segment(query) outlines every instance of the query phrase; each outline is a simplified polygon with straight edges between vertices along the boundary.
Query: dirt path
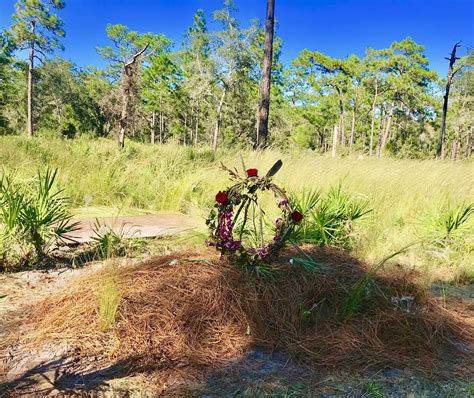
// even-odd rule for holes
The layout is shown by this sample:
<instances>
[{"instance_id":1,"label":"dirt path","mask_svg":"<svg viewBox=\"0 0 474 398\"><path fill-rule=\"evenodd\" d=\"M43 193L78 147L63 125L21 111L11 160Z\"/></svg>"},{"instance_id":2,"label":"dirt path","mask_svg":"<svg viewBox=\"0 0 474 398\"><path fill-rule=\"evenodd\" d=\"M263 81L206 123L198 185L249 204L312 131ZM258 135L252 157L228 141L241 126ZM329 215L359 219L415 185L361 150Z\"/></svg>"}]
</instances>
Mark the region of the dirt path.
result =
<instances>
[{"instance_id":1,"label":"dirt path","mask_svg":"<svg viewBox=\"0 0 474 398\"><path fill-rule=\"evenodd\" d=\"M82 268L72 268L66 267L50 270L34 270L8 274L0 274L0 339L2 334L2 322L16 312L22 312L44 298L65 287L70 283L87 274L93 273L103 268L104 264L99 261ZM118 233L122 233L125 238L145 238L174 235L195 229L199 224L190 217L179 214L163 214L159 215L148 215L98 218L101 225L111 228ZM71 234L75 241L81 244L91 242L94 235L94 225L97 219L81 219L80 229ZM124 263L134 263L129 259L123 259Z\"/></svg>"},{"instance_id":2,"label":"dirt path","mask_svg":"<svg viewBox=\"0 0 474 398\"><path fill-rule=\"evenodd\" d=\"M145 238L169 235L173 235L182 232L194 229L198 226L198 223L190 217L180 214L161 214L157 215L123 216L119 217L100 217L96 219L84 219L78 220L80 223L80 229L71 233L71 237L78 243L86 243L91 242L94 232L96 220L98 220L101 226L106 228L110 227L116 232L122 234L126 238Z\"/></svg>"}]
</instances>

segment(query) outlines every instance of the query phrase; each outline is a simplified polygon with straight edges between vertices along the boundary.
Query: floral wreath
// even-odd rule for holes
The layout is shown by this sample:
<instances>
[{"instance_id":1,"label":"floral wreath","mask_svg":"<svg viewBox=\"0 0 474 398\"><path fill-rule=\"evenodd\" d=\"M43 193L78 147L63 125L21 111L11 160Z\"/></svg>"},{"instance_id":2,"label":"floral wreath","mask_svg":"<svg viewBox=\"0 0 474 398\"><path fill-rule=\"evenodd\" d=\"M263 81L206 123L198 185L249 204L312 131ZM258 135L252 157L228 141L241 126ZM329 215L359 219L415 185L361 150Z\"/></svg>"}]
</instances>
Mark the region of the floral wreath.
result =
<instances>
[{"instance_id":1,"label":"floral wreath","mask_svg":"<svg viewBox=\"0 0 474 398\"><path fill-rule=\"evenodd\" d=\"M230 173L230 178L238 182L224 191L219 191L214 198L216 202L206 221L211 235L207 243L223 254L230 255L235 259L242 263L253 265L264 262L269 257L279 252L290 238L296 225L300 224L303 219L303 214L293 208L284 190L280 188L272 182L272 178L283 165L280 159L264 177L259 177L257 168L245 169L245 178L241 177L236 170L231 170L222 165L223 169ZM260 247L245 247L242 243L242 236L248 220L248 210L251 203L258 205L257 191L272 191L277 199L277 205L282 215L275 220L274 235L270 242ZM238 237L234 237L234 228L241 219L240 233Z\"/></svg>"}]
</instances>

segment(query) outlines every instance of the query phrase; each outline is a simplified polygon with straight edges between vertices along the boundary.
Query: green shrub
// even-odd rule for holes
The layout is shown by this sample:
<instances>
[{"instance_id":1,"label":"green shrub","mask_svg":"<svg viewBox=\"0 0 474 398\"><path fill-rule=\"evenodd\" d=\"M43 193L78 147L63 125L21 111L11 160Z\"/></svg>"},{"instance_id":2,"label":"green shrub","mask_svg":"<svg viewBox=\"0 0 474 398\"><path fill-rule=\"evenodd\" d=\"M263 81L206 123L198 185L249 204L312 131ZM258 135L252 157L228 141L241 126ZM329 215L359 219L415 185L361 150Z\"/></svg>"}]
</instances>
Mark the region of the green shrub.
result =
<instances>
[{"instance_id":1,"label":"green shrub","mask_svg":"<svg viewBox=\"0 0 474 398\"><path fill-rule=\"evenodd\" d=\"M78 223L71 222L72 215L69 210L70 200L62 195L62 190L55 189L55 183L57 172L48 169L45 174L38 173L37 177L29 183L16 183L12 175L3 174L0 179L0 227L2 258L5 259L7 251L18 249L29 254L31 246L38 261L41 259L60 243L66 240L72 240L67 235L77 229Z\"/></svg>"},{"instance_id":2,"label":"green shrub","mask_svg":"<svg viewBox=\"0 0 474 398\"><path fill-rule=\"evenodd\" d=\"M474 205L464 203L456 204L448 203L431 209L421 221L418 230L418 236L423 242L423 247L427 256L433 264L439 267L456 267L456 270L450 270L450 279L459 281L470 282L474 282L474 268L472 265L474 250L474 226L471 217L474 213Z\"/></svg>"},{"instance_id":3,"label":"green shrub","mask_svg":"<svg viewBox=\"0 0 474 398\"><path fill-rule=\"evenodd\" d=\"M124 230L123 225L118 232L109 226L100 223L100 222L97 218L94 224L92 240L94 249L99 259L106 259L122 255L124 254L126 249L124 237Z\"/></svg>"},{"instance_id":4,"label":"green shrub","mask_svg":"<svg viewBox=\"0 0 474 398\"><path fill-rule=\"evenodd\" d=\"M474 213L474 204L464 204L455 205L449 204L434 209L427 217L424 223L424 227L426 236L434 246L445 247L460 239L468 227L468 222L470 218Z\"/></svg>"},{"instance_id":5,"label":"green shrub","mask_svg":"<svg viewBox=\"0 0 474 398\"><path fill-rule=\"evenodd\" d=\"M331 187L326 195L320 195L318 191L303 191L300 196L292 195L292 201L297 209L305 215L303 221L299 227L295 230L293 240L298 242L315 244L320 245L330 245L339 246L345 248L351 248L353 241L353 234L354 222L360 219L373 210L370 210L368 201L364 200L357 200L347 192L343 191L341 185L335 187Z\"/></svg>"}]
</instances>

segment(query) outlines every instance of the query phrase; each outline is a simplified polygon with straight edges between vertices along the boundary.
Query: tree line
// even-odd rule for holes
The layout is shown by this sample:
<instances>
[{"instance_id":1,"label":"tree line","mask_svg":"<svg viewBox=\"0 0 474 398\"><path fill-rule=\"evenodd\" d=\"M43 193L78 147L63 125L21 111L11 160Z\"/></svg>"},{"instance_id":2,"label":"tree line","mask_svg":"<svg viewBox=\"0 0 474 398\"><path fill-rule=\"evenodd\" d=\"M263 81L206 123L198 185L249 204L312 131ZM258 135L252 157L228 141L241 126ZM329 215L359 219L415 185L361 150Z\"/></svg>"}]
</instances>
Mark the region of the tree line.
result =
<instances>
[{"instance_id":1,"label":"tree line","mask_svg":"<svg viewBox=\"0 0 474 398\"><path fill-rule=\"evenodd\" d=\"M96 49L108 64L105 68L90 67L80 68L70 61L50 55L60 46L65 32L63 23L55 13L66 5L63 0L18 0L10 29L0 33L0 134L57 135L70 138L80 135L117 138L122 147L126 138L153 143L179 142L184 145L209 145L216 149L221 146L246 147L259 145L259 134L265 134L266 145L282 148L298 147L336 154L345 154L354 151L372 156L425 157L459 158L471 156L473 147L474 93L474 52L460 58L455 53L447 79L441 79L429 67L424 48L408 37L383 49L368 48L363 58L353 55L340 59L306 48L286 67L280 60L283 43L279 35L265 35L265 27L256 19L244 26L237 20L237 10L232 0L225 0L222 7L211 14L215 29L208 29L208 18L202 10L197 10L180 46L176 46L164 34L136 32L123 25L108 25L105 30L110 44ZM269 90L261 80L264 73L271 74L271 108L267 132L261 121L266 112L261 89ZM28 50L28 61L18 59L18 50ZM263 66L265 47L272 60ZM449 113L443 97L449 95ZM273 44L268 52L269 39Z\"/></svg>"}]
</instances>

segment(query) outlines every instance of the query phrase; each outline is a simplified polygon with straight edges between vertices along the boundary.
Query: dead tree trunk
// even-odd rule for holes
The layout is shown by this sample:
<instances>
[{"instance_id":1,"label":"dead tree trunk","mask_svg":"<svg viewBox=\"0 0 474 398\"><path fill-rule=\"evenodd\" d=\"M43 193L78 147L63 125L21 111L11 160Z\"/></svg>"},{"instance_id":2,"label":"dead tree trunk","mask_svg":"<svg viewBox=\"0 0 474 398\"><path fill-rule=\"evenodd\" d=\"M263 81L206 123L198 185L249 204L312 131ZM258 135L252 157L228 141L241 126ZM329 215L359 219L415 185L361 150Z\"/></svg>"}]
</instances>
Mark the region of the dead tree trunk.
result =
<instances>
[{"instance_id":1,"label":"dead tree trunk","mask_svg":"<svg viewBox=\"0 0 474 398\"><path fill-rule=\"evenodd\" d=\"M146 46L141 50L134 55L132 57L128 62L124 63L124 66L122 80L122 101L121 110L120 125L120 129L118 137L118 143L120 148L124 147L125 134L127 126L128 117L129 109L129 103L131 90L133 86L133 78L136 71L136 65L139 58L146 50L150 44L146 44Z\"/></svg>"},{"instance_id":2,"label":"dead tree trunk","mask_svg":"<svg viewBox=\"0 0 474 398\"><path fill-rule=\"evenodd\" d=\"M266 145L268 136L268 125L270 101L271 75L273 52L274 20L274 12L275 0L267 0L266 21L265 26L264 49L264 57L262 67L262 74L261 95L259 111L259 117L257 131L257 147L262 148Z\"/></svg>"},{"instance_id":3,"label":"dead tree trunk","mask_svg":"<svg viewBox=\"0 0 474 398\"><path fill-rule=\"evenodd\" d=\"M454 45L451 53L450 58L444 58L449 61L449 65L445 92L443 106L440 130L436 156L438 158L442 158L444 154L445 135L446 125L446 120L448 108L449 93L453 78L459 69L458 68L455 72L453 67L457 59L460 59L456 55L456 51L460 46L460 41Z\"/></svg>"}]
</instances>

